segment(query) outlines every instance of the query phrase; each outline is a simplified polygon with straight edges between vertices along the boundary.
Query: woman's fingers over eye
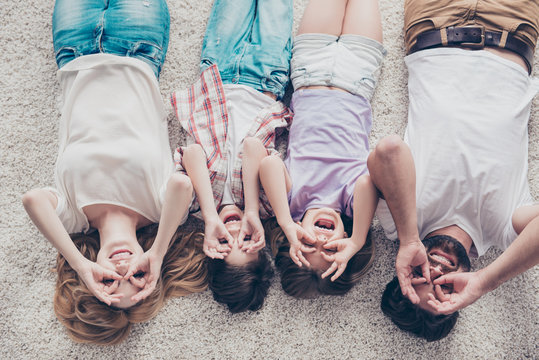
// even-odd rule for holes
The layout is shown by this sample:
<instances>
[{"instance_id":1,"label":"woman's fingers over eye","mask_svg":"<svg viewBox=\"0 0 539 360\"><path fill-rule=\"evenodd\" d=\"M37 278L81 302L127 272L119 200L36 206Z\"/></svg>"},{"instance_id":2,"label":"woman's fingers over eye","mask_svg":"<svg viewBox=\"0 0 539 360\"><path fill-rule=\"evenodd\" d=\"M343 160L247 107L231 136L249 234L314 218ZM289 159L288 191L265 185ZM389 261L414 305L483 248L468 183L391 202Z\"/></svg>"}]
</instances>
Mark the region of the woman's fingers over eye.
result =
<instances>
[{"instance_id":1,"label":"woman's fingers over eye","mask_svg":"<svg viewBox=\"0 0 539 360\"><path fill-rule=\"evenodd\" d=\"M132 276L129 279L130 282L134 285L140 288L142 288L144 287L146 283L146 279L143 277L139 277L139 278Z\"/></svg>"}]
</instances>

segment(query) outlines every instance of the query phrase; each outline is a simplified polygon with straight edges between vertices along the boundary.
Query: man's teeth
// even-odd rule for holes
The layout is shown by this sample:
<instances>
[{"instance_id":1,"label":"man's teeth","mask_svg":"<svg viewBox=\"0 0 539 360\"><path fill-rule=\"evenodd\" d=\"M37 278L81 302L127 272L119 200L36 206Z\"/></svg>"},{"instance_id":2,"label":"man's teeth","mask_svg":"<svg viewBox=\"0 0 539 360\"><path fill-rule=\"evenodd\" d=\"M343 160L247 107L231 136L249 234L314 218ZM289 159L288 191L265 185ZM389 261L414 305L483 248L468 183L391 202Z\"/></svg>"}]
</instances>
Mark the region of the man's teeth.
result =
<instances>
[{"instance_id":1,"label":"man's teeth","mask_svg":"<svg viewBox=\"0 0 539 360\"><path fill-rule=\"evenodd\" d=\"M451 261L447 258L438 254L431 254L431 258L432 257L441 263L443 263L450 266L454 266L453 265L452 261Z\"/></svg>"}]
</instances>

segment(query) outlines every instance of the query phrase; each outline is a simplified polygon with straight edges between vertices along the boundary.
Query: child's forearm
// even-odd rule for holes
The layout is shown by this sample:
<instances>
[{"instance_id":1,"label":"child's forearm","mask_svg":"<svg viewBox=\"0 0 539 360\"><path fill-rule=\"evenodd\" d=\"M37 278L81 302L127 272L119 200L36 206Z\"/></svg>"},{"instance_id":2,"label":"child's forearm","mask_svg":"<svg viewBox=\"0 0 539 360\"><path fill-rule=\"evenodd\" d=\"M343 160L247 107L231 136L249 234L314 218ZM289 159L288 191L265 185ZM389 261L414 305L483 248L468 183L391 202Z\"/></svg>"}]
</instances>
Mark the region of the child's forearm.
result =
<instances>
[{"instance_id":1,"label":"child's forearm","mask_svg":"<svg viewBox=\"0 0 539 360\"><path fill-rule=\"evenodd\" d=\"M260 167L260 181L269 200L275 215L280 226L293 222L290 211L287 194L288 190L284 165L281 159L275 156L270 156L265 158Z\"/></svg>"},{"instance_id":2,"label":"child's forearm","mask_svg":"<svg viewBox=\"0 0 539 360\"><path fill-rule=\"evenodd\" d=\"M201 211L204 221L218 216L214 201L212 188L207 167L206 156L201 146L197 144L189 146L183 151L182 164L186 171L193 185Z\"/></svg>"},{"instance_id":3,"label":"child's forearm","mask_svg":"<svg viewBox=\"0 0 539 360\"><path fill-rule=\"evenodd\" d=\"M378 203L378 195L375 187L371 180L369 175L363 175L355 182L353 204L353 230L351 238L354 244L360 249L362 248L366 240L367 235L374 216L375 211Z\"/></svg>"},{"instance_id":4,"label":"child's forearm","mask_svg":"<svg viewBox=\"0 0 539 360\"><path fill-rule=\"evenodd\" d=\"M76 247L73 242L56 213L57 200L55 195L47 189L35 189L26 193L22 199L25 209L33 222L39 230L68 262L73 269L77 269L78 267L85 258Z\"/></svg>"},{"instance_id":5,"label":"child's forearm","mask_svg":"<svg viewBox=\"0 0 539 360\"><path fill-rule=\"evenodd\" d=\"M258 214L259 210L259 194L260 190L259 179L259 174L260 164L263 158L267 157L267 152L261 141L256 138L249 137L245 138L243 146L244 150L242 162L242 177L244 192L245 208L245 212L252 211Z\"/></svg>"}]
</instances>

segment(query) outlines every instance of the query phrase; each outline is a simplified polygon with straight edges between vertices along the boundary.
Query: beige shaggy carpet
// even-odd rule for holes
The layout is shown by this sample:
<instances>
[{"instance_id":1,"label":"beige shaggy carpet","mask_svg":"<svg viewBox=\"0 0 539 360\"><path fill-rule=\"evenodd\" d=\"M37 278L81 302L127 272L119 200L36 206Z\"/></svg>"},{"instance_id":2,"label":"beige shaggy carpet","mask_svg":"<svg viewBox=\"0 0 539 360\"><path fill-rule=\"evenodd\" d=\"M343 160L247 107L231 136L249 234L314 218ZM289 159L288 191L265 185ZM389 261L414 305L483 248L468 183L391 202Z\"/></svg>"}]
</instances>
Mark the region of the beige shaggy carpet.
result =
<instances>
[{"instance_id":1,"label":"beige shaggy carpet","mask_svg":"<svg viewBox=\"0 0 539 360\"><path fill-rule=\"evenodd\" d=\"M384 286L393 276L397 244L384 238L380 225L374 223L377 256L373 268L350 293L342 297L323 297L313 300L296 300L284 294L276 277L264 306L259 312L233 315L213 300L210 291L170 300L154 320L135 326L127 341L117 346L107 347L75 344L53 314L54 268L56 252L32 224L21 205L21 195L30 188L53 185L53 170L57 149L58 112L57 101L60 91L56 78L56 66L52 50L51 19L54 0L27 0L22 1L2 1L0 8L0 163L0 206L0 358L49 359L78 358L164 358L201 359L302 358L414 359L423 358L452 359L510 359L539 358L538 341L539 269L533 269L513 279L463 311L455 328L448 337L438 342L428 343L400 331L381 312L379 303ZM373 103L375 121L370 141L372 146L384 136L395 133L402 135L405 129L407 109L406 71L403 60L403 0L380 0L387 57ZM166 100L171 91L188 86L196 79L202 39L212 0L168 0L171 16L170 44L160 83L163 96ZM535 97L530 124L530 180L533 193L539 199L539 97ZM474 269L481 268L491 262L500 253L491 250L484 258L473 262ZM296 29L308 0L294 0ZM169 117L171 142L174 146L181 137L171 113ZM538 76L539 55L535 57L535 68Z\"/></svg>"}]
</instances>

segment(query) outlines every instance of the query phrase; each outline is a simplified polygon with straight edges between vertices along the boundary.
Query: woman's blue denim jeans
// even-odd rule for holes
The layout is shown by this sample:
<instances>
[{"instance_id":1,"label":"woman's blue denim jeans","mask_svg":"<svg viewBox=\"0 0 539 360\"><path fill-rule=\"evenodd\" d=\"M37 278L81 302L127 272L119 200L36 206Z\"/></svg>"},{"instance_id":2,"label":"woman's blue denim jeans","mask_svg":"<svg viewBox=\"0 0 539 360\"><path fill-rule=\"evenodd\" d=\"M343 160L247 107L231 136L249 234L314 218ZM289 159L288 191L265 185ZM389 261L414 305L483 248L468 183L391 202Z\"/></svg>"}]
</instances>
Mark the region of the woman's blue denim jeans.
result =
<instances>
[{"instance_id":1,"label":"woman's blue denim jeans","mask_svg":"<svg viewBox=\"0 0 539 360\"><path fill-rule=\"evenodd\" d=\"M97 53L106 53L137 58L149 64L158 78L165 58L169 40L170 19L167 5L165 0L56 0L53 16L53 41L56 60L59 68L79 56Z\"/></svg>"},{"instance_id":2,"label":"woman's blue denim jeans","mask_svg":"<svg viewBox=\"0 0 539 360\"><path fill-rule=\"evenodd\" d=\"M224 84L243 84L254 88L260 91L269 91L281 99L289 79L289 66L292 44L291 35L293 20L293 7L292 0L215 0L207 27L203 43L200 68L201 72L213 64L217 64Z\"/></svg>"}]
</instances>

